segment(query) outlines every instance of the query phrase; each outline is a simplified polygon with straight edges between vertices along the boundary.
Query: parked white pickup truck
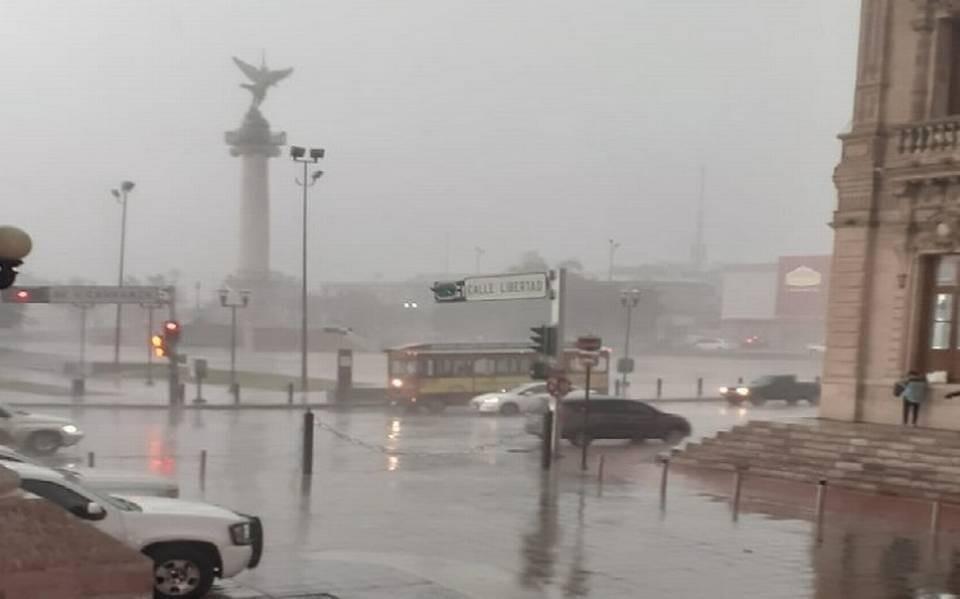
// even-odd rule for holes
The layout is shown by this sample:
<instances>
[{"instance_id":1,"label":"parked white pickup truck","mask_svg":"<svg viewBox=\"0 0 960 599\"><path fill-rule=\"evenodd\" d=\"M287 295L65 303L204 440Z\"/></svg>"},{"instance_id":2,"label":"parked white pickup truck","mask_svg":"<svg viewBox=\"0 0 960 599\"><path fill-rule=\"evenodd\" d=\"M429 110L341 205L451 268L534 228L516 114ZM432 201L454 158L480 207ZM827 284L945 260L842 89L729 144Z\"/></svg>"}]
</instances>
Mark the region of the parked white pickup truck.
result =
<instances>
[{"instance_id":1,"label":"parked white pickup truck","mask_svg":"<svg viewBox=\"0 0 960 599\"><path fill-rule=\"evenodd\" d=\"M263 549L263 530L259 519L209 504L157 497L129 497L100 494L71 480L54 470L26 463L4 462L3 466L15 471L20 477L22 490L52 502L124 543L142 552L154 561L155 595L158 599L199 599L208 592L216 578L229 578L258 565Z\"/></svg>"}]
</instances>

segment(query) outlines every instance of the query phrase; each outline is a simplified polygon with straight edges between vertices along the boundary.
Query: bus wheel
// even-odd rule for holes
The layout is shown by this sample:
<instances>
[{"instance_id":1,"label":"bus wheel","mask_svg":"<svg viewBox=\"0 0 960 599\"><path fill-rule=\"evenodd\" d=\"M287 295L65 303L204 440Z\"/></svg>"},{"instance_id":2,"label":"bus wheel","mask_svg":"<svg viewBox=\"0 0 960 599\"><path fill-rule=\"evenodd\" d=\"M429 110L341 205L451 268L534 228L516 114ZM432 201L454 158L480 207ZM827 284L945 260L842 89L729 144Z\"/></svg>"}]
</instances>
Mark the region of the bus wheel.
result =
<instances>
[{"instance_id":1,"label":"bus wheel","mask_svg":"<svg viewBox=\"0 0 960 599\"><path fill-rule=\"evenodd\" d=\"M435 414L443 412L446 406L445 402L439 399L433 399L425 401L425 406L428 412Z\"/></svg>"}]
</instances>

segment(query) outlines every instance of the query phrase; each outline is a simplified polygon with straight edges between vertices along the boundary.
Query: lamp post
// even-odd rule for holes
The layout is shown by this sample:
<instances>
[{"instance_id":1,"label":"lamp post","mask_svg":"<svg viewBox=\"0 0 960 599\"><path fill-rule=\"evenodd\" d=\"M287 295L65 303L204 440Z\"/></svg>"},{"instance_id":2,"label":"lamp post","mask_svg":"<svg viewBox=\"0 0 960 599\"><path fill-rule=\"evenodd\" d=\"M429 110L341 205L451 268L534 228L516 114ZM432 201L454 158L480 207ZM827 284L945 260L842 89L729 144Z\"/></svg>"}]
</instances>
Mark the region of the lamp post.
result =
<instances>
[{"instance_id":1,"label":"lamp post","mask_svg":"<svg viewBox=\"0 0 960 599\"><path fill-rule=\"evenodd\" d=\"M122 208L118 282L118 286L122 287L124 283L125 249L127 214L127 200L129 192L133 190L135 184L130 181L123 181L118 189L112 189L111 193ZM114 344L114 365L117 366L119 361L121 334L122 304L118 303L116 307L115 335Z\"/></svg>"},{"instance_id":2,"label":"lamp post","mask_svg":"<svg viewBox=\"0 0 960 599\"><path fill-rule=\"evenodd\" d=\"M22 265L22 260L32 251L32 240L27 233L16 227L4 225L0 227L0 289L6 289L13 285L18 274L17 268Z\"/></svg>"},{"instance_id":3,"label":"lamp post","mask_svg":"<svg viewBox=\"0 0 960 599\"><path fill-rule=\"evenodd\" d=\"M482 248L478 247L475 247L475 271L478 275L481 270L481 260L487 251Z\"/></svg>"},{"instance_id":4,"label":"lamp post","mask_svg":"<svg viewBox=\"0 0 960 599\"><path fill-rule=\"evenodd\" d=\"M612 239L608 239L609 252L608 273L608 281L613 281L614 259L616 250L620 247L620 243L611 238Z\"/></svg>"},{"instance_id":5,"label":"lamp post","mask_svg":"<svg viewBox=\"0 0 960 599\"><path fill-rule=\"evenodd\" d=\"M308 150L299 146L290 146L290 155L293 161L303 164L303 176L294 180L302 189L302 272L301 301L301 391L303 395L303 401L306 402L308 390L308 367L307 362L308 348L307 271L307 207L308 189L315 184L323 174L323 171L318 170L308 177L309 165L314 164L324 157L326 151L321 148L312 148Z\"/></svg>"},{"instance_id":6,"label":"lamp post","mask_svg":"<svg viewBox=\"0 0 960 599\"><path fill-rule=\"evenodd\" d=\"M621 381L620 385L622 396L626 397L629 384L628 379L629 371L633 371L629 359L632 318L632 311L639 303L641 292L637 289L633 289L621 292L621 303L626 309L626 328L624 342L624 350L623 361L620 367Z\"/></svg>"},{"instance_id":7,"label":"lamp post","mask_svg":"<svg viewBox=\"0 0 960 599\"><path fill-rule=\"evenodd\" d=\"M236 357L237 335L237 308L247 308L249 303L250 291L246 290L239 291L239 298L232 294L230 290L225 288L218 289L221 306L231 310L231 343L230 366L230 388L235 394L236 384Z\"/></svg>"}]
</instances>

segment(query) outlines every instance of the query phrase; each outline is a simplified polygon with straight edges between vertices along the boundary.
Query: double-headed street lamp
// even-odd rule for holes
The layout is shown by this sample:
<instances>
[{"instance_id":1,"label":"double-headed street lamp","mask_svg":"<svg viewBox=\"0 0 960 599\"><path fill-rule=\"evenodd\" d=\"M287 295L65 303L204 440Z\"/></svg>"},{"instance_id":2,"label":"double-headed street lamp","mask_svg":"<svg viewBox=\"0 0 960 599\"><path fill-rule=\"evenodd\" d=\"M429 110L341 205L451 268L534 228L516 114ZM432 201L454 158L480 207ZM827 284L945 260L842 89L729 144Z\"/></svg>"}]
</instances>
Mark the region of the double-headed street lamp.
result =
<instances>
[{"instance_id":1,"label":"double-headed street lamp","mask_svg":"<svg viewBox=\"0 0 960 599\"><path fill-rule=\"evenodd\" d=\"M309 176L309 165L314 164L324 157L326 151L321 148L312 148L308 149L298 146L290 146L290 155L293 160L303 164L303 177L295 179L296 183L302 187L302 277L301 300L301 389L305 403L308 391L308 368L307 364L308 348L307 271L307 207L308 189L315 184L323 174L319 169Z\"/></svg>"},{"instance_id":2,"label":"double-headed street lamp","mask_svg":"<svg viewBox=\"0 0 960 599\"><path fill-rule=\"evenodd\" d=\"M641 293L637 288L630 290L625 290L621 292L621 303L626 309L626 327L624 343L624 354L618 366L621 376L620 389L623 397L627 396L629 384L628 375L633 369L633 363L630 357L630 343L632 319L632 310L639 304Z\"/></svg>"},{"instance_id":3,"label":"double-headed street lamp","mask_svg":"<svg viewBox=\"0 0 960 599\"><path fill-rule=\"evenodd\" d=\"M226 288L222 288L218 290L221 306L227 308L231 308L231 343L230 366L230 389L236 396L236 357L237 335L237 309L248 307L250 296L250 291L246 290L239 291L239 297Z\"/></svg>"},{"instance_id":4,"label":"double-headed street lamp","mask_svg":"<svg viewBox=\"0 0 960 599\"><path fill-rule=\"evenodd\" d=\"M129 192L133 190L135 184L130 181L123 181L118 189L112 189L111 193L122 208L119 266L118 286L122 287L124 283L125 247L127 215L127 200ZM117 303L116 310L114 359L114 366L119 365L119 361L121 334L122 304Z\"/></svg>"}]
</instances>

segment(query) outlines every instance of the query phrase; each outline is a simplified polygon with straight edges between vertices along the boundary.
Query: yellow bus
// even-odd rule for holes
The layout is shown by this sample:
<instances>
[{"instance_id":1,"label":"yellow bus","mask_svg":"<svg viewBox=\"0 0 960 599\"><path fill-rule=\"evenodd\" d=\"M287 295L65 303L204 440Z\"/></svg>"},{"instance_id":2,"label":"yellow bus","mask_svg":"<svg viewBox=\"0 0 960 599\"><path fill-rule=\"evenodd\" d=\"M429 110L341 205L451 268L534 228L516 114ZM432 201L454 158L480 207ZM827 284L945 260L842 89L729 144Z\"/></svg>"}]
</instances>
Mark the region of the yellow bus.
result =
<instances>
[{"instance_id":1,"label":"yellow bus","mask_svg":"<svg viewBox=\"0 0 960 599\"><path fill-rule=\"evenodd\" d=\"M413 344L387 349L387 388L391 405L413 407L423 406L430 411L440 412L448 405L465 404L475 395L508 389L529 382L531 367L538 355L524 342L487 342L481 343L435 343ZM599 361L591 374L591 389L603 394L609 393L610 348L602 348ZM577 349L570 347L564 350L564 366L572 384L582 389L585 385L585 371L577 357Z\"/></svg>"}]
</instances>

